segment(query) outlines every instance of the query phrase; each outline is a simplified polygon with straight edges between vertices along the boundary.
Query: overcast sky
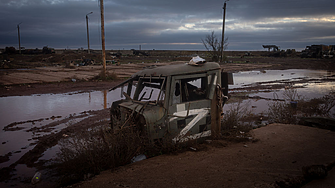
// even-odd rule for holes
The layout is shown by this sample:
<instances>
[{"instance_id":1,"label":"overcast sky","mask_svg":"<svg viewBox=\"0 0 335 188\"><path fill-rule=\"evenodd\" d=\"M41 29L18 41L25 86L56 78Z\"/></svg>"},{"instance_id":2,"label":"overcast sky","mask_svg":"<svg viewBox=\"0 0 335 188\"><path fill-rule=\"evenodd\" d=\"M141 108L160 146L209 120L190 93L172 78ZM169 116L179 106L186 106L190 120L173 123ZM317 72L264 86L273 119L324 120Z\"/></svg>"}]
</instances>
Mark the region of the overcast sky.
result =
<instances>
[{"instance_id":1,"label":"overcast sky","mask_svg":"<svg viewBox=\"0 0 335 188\"><path fill-rule=\"evenodd\" d=\"M221 39L223 6L224 0L104 0L105 20L106 49L138 49L140 44L143 50L149 50L153 49L160 50L206 50L200 41L213 31L219 39ZM306 45L318 44L335 45L335 15L334 0L231 0L227 2L225 35L229 41L228 50L263 50L262 44L272 44L277 45L284 49L293 49L302 50ZM92 49L101 49L100 18L99 0L0 0L0 49L10 45L18 48L18 35L17 26L20 22L21 46L28 48L41 48L47 45L54 48L61 49L68 48L72 49L83 48L87 49L86 21L85 16L92 11L89 17L90 45Z\"/></svg>"}]
</instances>

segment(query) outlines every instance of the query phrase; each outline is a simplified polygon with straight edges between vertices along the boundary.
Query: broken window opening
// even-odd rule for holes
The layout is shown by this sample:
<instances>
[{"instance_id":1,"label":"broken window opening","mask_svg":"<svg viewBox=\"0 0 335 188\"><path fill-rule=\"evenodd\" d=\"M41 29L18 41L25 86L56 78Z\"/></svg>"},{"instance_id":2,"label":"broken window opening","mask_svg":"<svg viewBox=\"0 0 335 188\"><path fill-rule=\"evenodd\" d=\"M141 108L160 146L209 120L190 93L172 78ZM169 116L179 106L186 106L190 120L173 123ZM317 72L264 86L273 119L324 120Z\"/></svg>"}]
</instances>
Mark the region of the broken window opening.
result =
<instances>
[{"instance_id":1,"label":"broken window opening","mask_svg":"<svg viewBox=\"0 0 335 188\"><path fill-rule=\"evenodd\" d=\"M199 100L206 99L208 89L208 78L206 77L196 77L198 78L183 79L181 80L182 102L186 102Z\"/></svg>"},{"instance_id":2,"label":"broken window opening","mask_svg":"<svg viewBox=\"0 0 335 188\"><path fill-rule=\"evenodd\" d=\"M175 89L175 96L179 96L180 94L180 86L179 82L176 82Z\"/></svg>"},{"instance_id":3,"label":"broken window opening","mask_svg":"<svg viewBox=\"0 0 335 188\"><path fill-rule=\"evenodd\" d=\"M141 78L137 83L137 89L136 93L138 93L138 95L136 97L134 94L134 100L143 101L147 101L159 103L163 104L163 103L165 96L165 84L164 79L160 79L154 78L150 77L152 78Z\"/></svg>"}]
</instances>

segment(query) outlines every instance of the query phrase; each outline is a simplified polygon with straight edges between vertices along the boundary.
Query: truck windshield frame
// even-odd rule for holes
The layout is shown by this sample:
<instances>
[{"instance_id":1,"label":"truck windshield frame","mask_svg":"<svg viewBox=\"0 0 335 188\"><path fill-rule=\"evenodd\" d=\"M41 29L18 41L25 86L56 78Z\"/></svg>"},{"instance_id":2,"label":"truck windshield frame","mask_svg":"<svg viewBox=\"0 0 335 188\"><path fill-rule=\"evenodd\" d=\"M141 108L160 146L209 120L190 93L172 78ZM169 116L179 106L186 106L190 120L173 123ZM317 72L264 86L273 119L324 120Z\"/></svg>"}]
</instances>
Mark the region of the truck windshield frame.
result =
<instances>
[{"instance_id":1,"label":"truck windshield frame","mask_svg":"<svg viewBox=\"0 0 335 188\"><path fill-rule=\"evenodd\" d=\"M165 97L166 77L141 77L137 80L136 89L134 95L133 100L138 101L148 101L156 103L160 102L164 103Z\"/></svg>"}]
</instances>

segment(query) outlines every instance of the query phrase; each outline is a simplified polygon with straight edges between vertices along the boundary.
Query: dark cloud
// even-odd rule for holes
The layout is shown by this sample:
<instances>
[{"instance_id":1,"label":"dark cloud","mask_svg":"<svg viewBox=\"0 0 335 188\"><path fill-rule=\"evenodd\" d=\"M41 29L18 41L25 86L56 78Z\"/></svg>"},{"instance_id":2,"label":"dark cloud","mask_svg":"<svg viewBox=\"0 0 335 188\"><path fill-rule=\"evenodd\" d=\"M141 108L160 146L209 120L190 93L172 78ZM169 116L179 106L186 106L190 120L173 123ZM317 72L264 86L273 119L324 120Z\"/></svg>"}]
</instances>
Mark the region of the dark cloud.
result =
<instances>
[{"instance_id":1,"label":"dark cloud","mask_svg":"<svg viewBox=\"0 0 335 188\"><path fill-rule=\"evenodd\" d=\"M221 35L223 1L215 0L198 1L190 0L171 0L167 1L147 0L104 0L105 10L105 22L106 44L107 49L137 48L140 44L142 48L153 49L186 49L205 50L200 40L213 30L220 39ZM307 0L287 0L277 1L255 0L229 0L227 4L226 27L226 35L229 39L228 50L260 50L262 44L276 44L284 48L303 48L307 45L316 44L335 44L334 24L335 20L335 11L332 0L321 0L317 1ZM75 48L86 47L86 28L85 15L90 12L95 12L89 15L90 38L91 48L101 49L100 32L100 16L98 0L1 0L0 5L0 48L7 46L18 46L17 31L17 24L21 23L21 44L27 48L40 48L46 45L57 48Z\"/></svg>"}]
</instances>

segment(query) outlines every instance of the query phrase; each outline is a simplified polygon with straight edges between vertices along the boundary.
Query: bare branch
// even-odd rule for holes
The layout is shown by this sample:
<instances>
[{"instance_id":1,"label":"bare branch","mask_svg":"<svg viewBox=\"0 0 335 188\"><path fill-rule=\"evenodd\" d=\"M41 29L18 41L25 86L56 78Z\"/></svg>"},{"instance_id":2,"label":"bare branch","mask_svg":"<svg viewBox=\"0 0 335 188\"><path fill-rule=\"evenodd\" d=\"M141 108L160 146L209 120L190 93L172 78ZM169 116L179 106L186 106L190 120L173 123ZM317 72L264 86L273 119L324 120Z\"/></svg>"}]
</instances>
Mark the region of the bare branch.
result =
<instances>
[{"instance_id":1,"label":"bare branch","mask_svg":"<svg viewBox=\"0 0 335 188\"><path fill-rule=\"evenodd\" d=\"M206 49L210 54L212 57L212 61L218 61L218 60L221 55L220 53L221 49L221 44L215 34L213 30L211 33L212 34L206 35L205 39L201 39ZM227 49L228 45L228 38L226 38L224 42L223 50Z\"/></svg>"}]
</instances>

